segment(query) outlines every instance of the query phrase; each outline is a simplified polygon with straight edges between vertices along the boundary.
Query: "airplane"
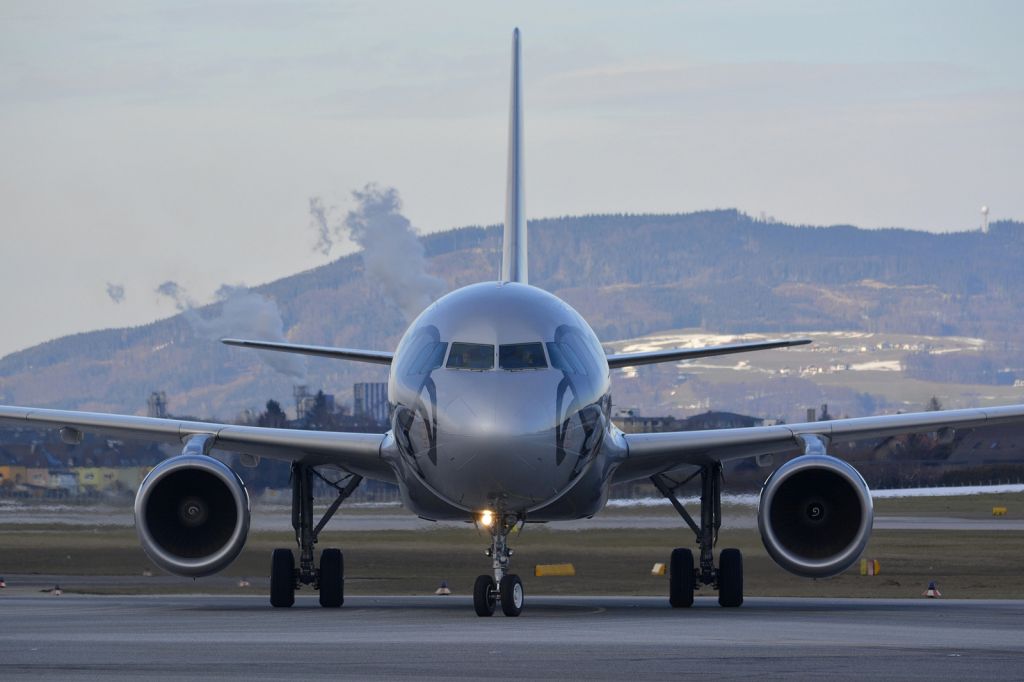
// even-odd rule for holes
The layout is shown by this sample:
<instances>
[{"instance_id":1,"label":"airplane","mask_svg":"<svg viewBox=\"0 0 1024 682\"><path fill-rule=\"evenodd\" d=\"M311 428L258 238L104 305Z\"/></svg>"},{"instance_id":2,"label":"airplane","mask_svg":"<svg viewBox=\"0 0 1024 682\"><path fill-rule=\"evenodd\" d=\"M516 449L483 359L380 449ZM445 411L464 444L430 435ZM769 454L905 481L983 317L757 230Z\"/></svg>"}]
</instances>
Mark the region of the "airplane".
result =
<instances>
[{"instance_id":1,"label":"airplane","mask_svg":"<svg viewBox=\"0 0 1024 682\"><path fill-rule=\"evenodd\" d=\"M524 184L523 110L520 32L513 32L506 206L500 279L459 288L436 300L411 323L394 352L224 338L222 343L243 348L296 353L389 366L390 429L382 434L305 431L0 405L0 422L57 428L64 443L78 443L87 432L181 444L181 453L158 464L142 481L133 506L140 544L155 564L174 574L197 577L214 574L233 562L245 544L250 522L250 499L237 473L212 455L213 450L240 454L244 466L263 457L291 462L292 514L299 560L288 547L272 551L270 601L273 607L292 607L297 589L310 585L325 608L344 603L344 560L339 548L322 549L318 567L314 555L320 532L365 477L397 484L405 507L424 519L465 521L489 530L491 572L478 576L472 601L477 616L519 616L526 600L522 580L510 570L509 533L522 524L589 518L603 509L613 483L649 479L670 502L696 536L697 558L688 546L672 549L669 564L669 604L677 609L692 606L697 586L717 591L721 607L739 607L743 602L743 557L737 548L722 549L716 563L714 553L721 526L722 463L739 458L754 458L768 466L774 456L799 454L774 470L763 485L756 515L765 549L778 564L796 575L815 578L839 574L857 561L872 531L873 509L869 488L854 466L828 453L830 442L1024 421L1024 405L894 415L746 428L626 435L611 422L611 369L810 344L806 338L608 355L588 323L567 302L529 283ZM313 523L314 480L328 482L338 493L321 518ZM700 478L699 515L692 517L676 496L681 484Z\"/></svg>"}]
</instances>

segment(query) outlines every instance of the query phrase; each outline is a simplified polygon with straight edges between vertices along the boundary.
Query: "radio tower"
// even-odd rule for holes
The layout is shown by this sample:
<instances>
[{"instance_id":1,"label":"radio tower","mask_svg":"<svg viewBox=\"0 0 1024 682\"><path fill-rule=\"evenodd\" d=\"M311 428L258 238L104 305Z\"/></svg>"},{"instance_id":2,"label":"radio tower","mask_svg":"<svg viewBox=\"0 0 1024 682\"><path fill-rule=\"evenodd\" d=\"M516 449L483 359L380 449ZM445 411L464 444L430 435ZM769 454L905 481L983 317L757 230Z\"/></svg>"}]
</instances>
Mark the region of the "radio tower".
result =
<instances>
[{"instance_id":1,"label":"radio tower","mask_svg":"<svg viewBox=\"0 0 1024 682\"><path fill-rule=\"evenodd\" d=\"M981 227L982 233L988 233L989 229L989 221L988 216L989 212L989 208L987 205L983 205L980 210L981 214Z\"/></svg>"}]
</instances>

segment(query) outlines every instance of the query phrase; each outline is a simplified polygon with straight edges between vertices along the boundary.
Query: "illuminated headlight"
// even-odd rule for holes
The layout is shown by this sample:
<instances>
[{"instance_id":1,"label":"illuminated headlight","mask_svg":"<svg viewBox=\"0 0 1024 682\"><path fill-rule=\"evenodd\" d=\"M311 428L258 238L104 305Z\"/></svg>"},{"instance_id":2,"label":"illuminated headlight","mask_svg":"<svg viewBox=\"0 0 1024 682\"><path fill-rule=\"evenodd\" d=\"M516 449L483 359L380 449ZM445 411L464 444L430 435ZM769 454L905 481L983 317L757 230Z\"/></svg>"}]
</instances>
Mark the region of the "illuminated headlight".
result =
<instances>
[{"instance_id":1,"label":"illuminated headlight","mask_svg":"<svg viewBox=\"0 0 1024 682\"><path fill-rule=\"evenodd\" d=\"M485 510L479 514L479 521L482 526L489 528L493 523L494 519L493 512L489 510Z\"/></svg>"}]
</instances>

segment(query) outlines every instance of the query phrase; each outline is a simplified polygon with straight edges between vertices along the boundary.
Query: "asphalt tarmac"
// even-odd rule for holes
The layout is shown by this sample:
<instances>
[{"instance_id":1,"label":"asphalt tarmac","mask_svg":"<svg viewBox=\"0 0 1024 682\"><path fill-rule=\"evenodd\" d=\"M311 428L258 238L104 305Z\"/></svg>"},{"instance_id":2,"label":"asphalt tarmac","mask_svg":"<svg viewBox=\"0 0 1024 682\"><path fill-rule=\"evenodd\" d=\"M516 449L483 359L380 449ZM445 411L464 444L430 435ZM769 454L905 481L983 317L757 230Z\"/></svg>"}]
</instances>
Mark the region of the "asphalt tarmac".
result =
<instances>
[{"instance_id":1,"label":"asphalt tarmac","mask_svg":"<svg viewBox=\"0 0 1024 682\"><path fill-rule=\"evenodd\" d=\"M300 597L293 609L271 609L263 597L163 597L31 596L0 594L0 679L192 679L196 678L305 679L320 677L366 679L666 679L686 674L720 678L829 679L1020 679L1024 674L1024 601L750 599L739 609L721 609L713 598L698 598L693 609L671 609L662 597L529 597L522 617L477 618L467 597L350 597L341 610L320 609L314 597Z\"/></svg>"}]
</instances>

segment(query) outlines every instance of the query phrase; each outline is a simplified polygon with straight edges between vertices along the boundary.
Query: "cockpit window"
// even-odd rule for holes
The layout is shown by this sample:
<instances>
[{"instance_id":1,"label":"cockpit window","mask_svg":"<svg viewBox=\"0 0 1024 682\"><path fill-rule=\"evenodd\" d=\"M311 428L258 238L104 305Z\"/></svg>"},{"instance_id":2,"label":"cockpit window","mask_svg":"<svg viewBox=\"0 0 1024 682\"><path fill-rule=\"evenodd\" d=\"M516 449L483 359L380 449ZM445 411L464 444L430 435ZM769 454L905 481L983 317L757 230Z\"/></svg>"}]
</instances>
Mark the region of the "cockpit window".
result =
<instances>
[{"instance_id":1,"label":"cockpit window","mask_svg":"<svg viewBox=\"0 0 1024 682\"><path fill-rule=\"evenodd\" d=\"M499 365L501 369L510 370L535 369L547 368L547 364L541 342L534 343L508 344L499 346Z\"/></svg>"},{"instance_id":2,"label":"cockpit window","mask_svg":"<svg viewBox=\"0 0 1024 682\"><path fill-rule=\"evenodd\" d=\"M479 370L489 370L494 368L494 345L489 345L453 342L446 366L449 368Z\"/></svg>"}]
</instances>

